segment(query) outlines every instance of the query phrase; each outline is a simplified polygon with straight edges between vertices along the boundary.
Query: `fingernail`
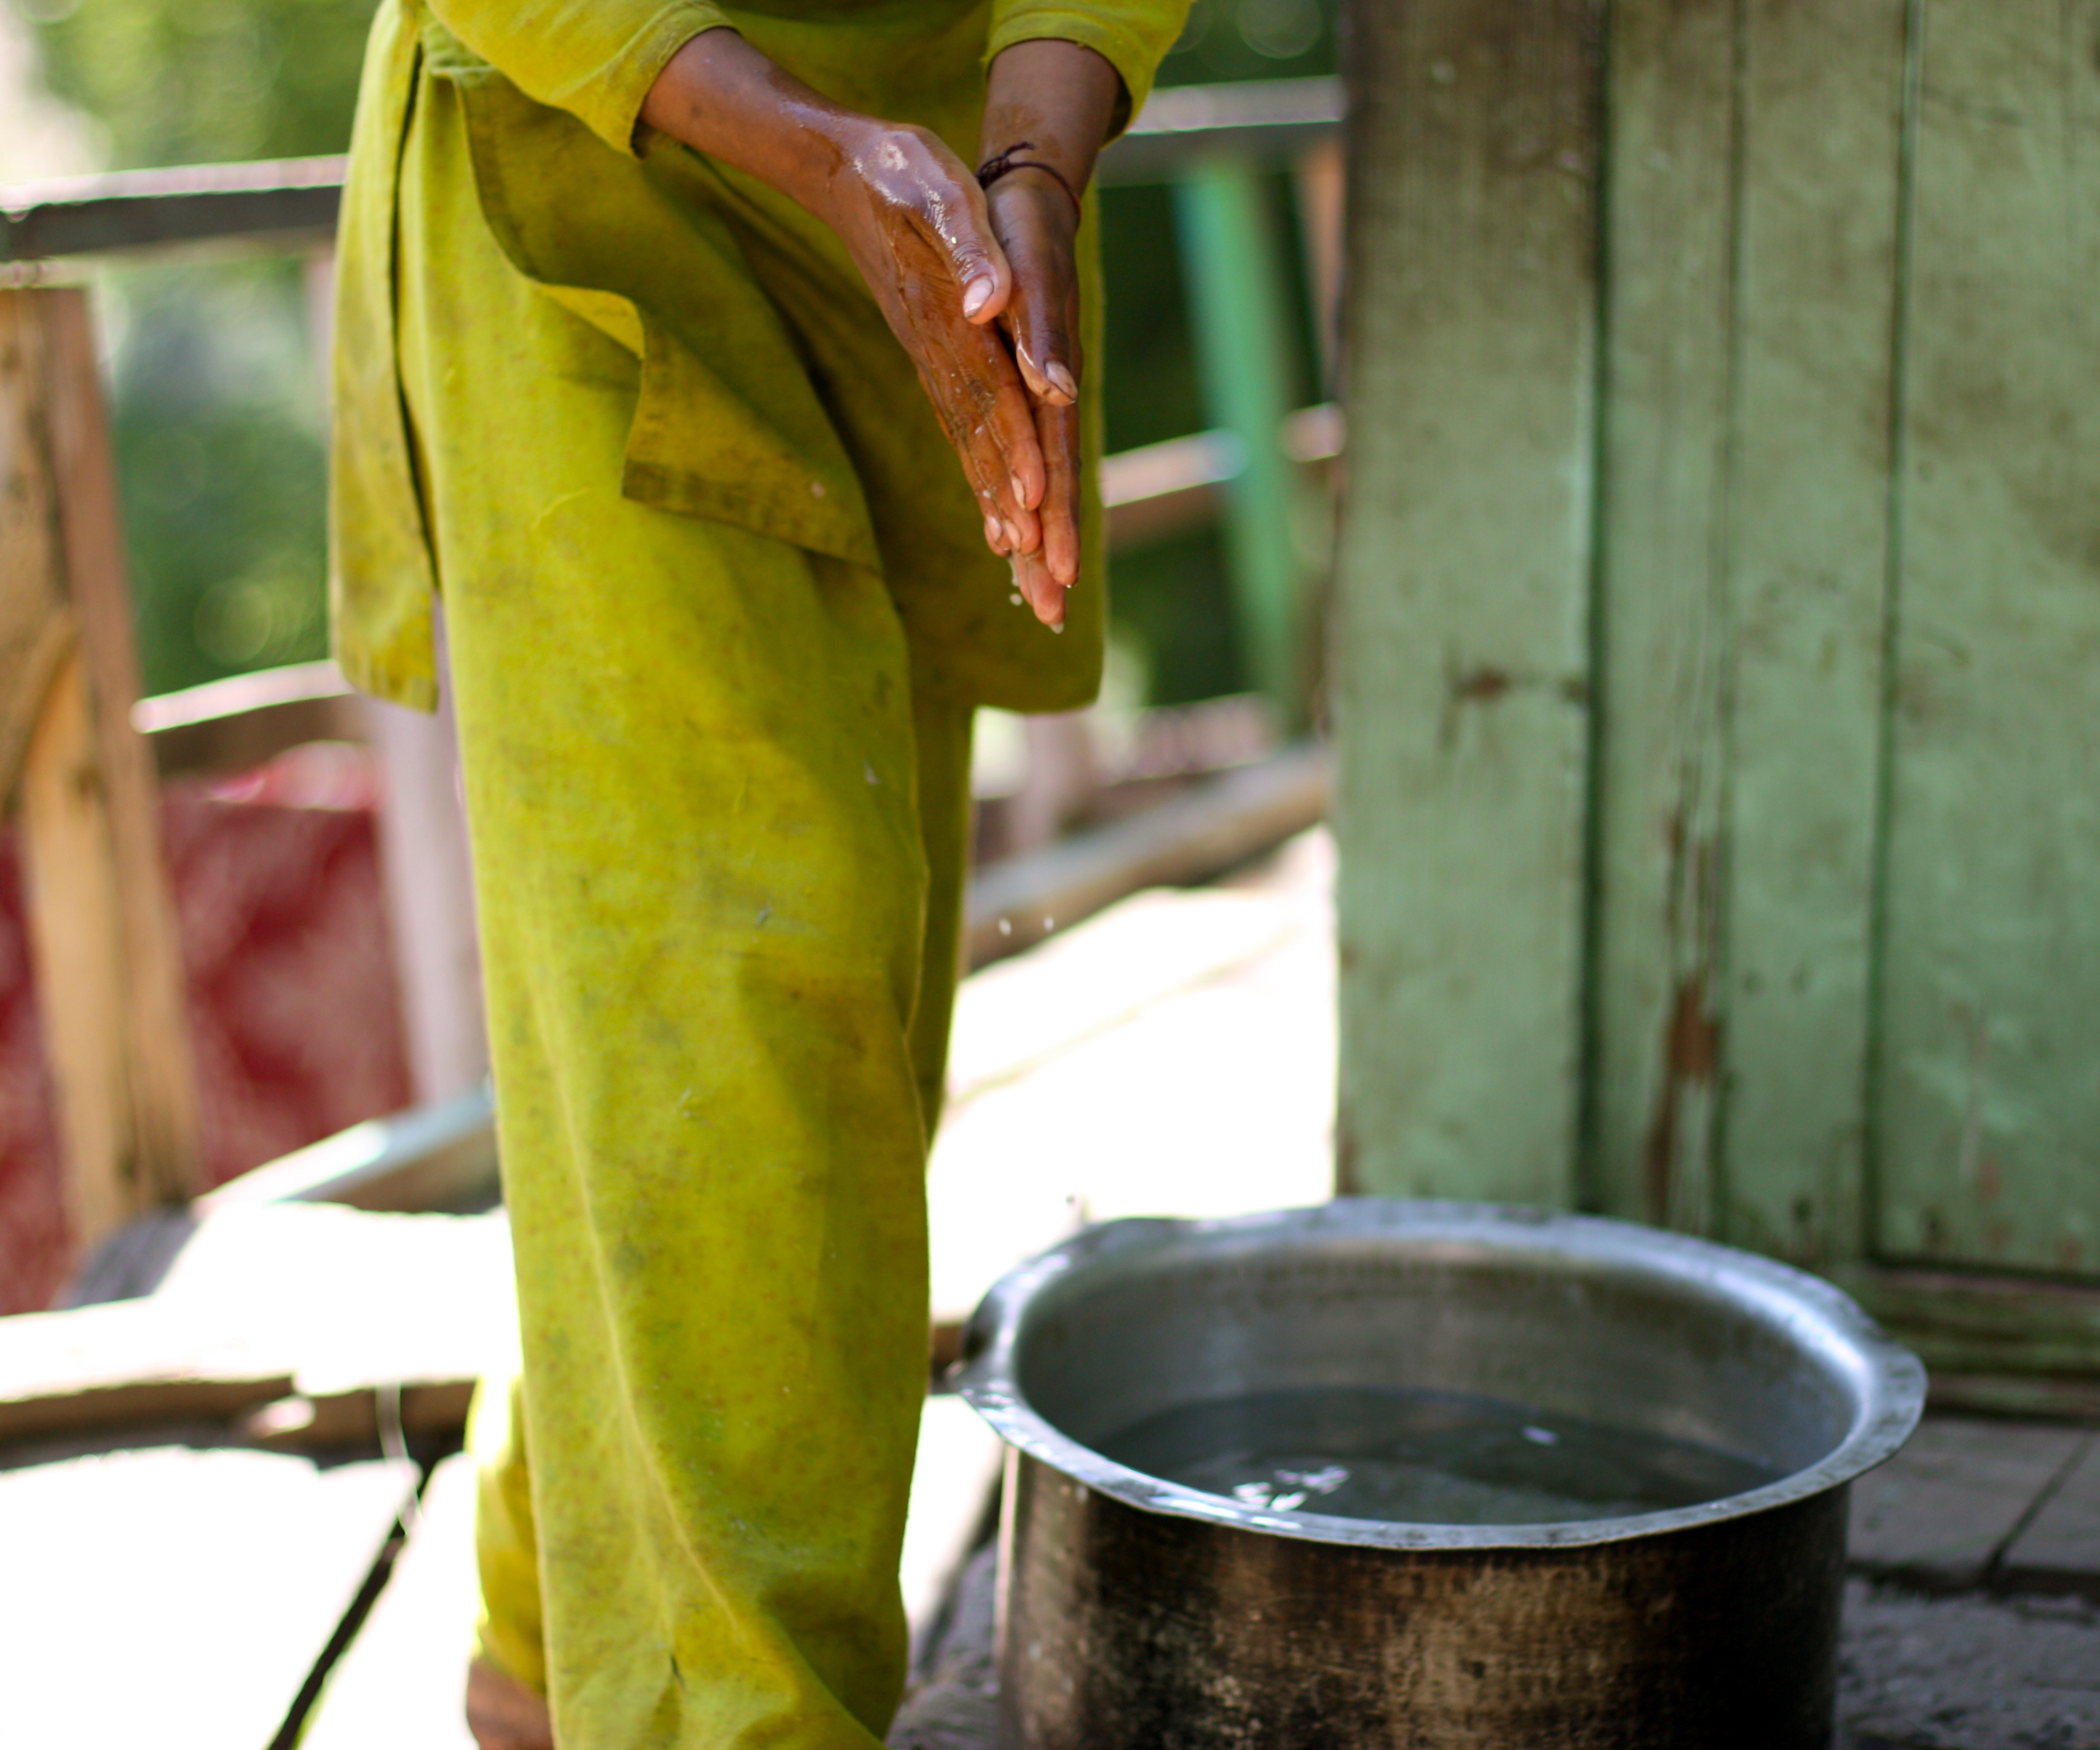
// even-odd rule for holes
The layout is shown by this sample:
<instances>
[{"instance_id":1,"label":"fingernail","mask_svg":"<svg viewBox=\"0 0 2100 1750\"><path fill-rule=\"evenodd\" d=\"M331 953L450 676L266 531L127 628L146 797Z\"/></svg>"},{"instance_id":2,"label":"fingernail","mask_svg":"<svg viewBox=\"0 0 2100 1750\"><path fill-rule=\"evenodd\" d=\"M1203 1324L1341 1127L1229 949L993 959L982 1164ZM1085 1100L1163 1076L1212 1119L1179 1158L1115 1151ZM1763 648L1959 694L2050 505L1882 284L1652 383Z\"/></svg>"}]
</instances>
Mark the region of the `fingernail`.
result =
<instances>
[{"instance_id":1,"label":"fingernail","mask_svg":"<svg viewBox=\"0 0 2100 1750\"><path fill-rule=\"evenodd\" d=\"M1026 505L1026 495L1022 479L1017 474L1010 476L1010 483L1015 502L1018 505Z\"/></svg>"},{"instance_id":2,"label":"fingernail","mask_svg":"<svg viewBox=\"0 0 2100 1750\"><path fill-rule=\"evenodd\" d=\"M991 298L995 289L995 282L991 277L981 277L968 282L965 288L962 306L965 317L973 316L980 311Z\"/></svg>"},{"instance_id":3,"label":"fingernail","mask_svg":"<svg viewBox=\"0 0 2100 1750\"><path fill-rule=\"evenodd\" d=\"M1077 385L1069 369L1059 361L1052 360L1046 368L1044 374L1058 391L1074 401L1077 399Z\"/></svg>"},{"instance_id":4,"label":"fingernail","mask_svg":"<svg viewBox=\"0 0 2100 1750\"><path fill-rule=\"evenodd\" d=\"M1001 530L998 522L992 518L987 518L985 523L985 531L987 541L995 545L1000 539Z\"/></svg>"}]
</instances>

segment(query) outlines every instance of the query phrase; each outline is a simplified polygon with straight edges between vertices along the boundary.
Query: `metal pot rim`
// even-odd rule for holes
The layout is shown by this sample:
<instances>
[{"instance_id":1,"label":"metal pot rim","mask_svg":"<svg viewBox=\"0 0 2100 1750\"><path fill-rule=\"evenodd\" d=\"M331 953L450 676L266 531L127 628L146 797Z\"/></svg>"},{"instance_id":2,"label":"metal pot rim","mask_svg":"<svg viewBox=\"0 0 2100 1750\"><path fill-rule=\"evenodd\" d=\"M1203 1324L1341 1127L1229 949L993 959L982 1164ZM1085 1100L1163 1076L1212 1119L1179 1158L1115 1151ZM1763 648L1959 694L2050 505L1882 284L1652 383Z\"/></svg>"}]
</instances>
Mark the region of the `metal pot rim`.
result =
<instances>
[{"instance_id":1,"label":"metal pot rim","mask_svg":"<svg viewBox=\"0 0 2100 1750\"><path fill-rule=\"evenodd\" d=\"M1765 1258L1681 1234L1601 1218L1498 1205L1343 1197L1326 1205L1224 1219L1135 1218L1092 1226L1006 1274L988 1292L971 1319L956 1389L1007 1444L1102 1494L1144 1510L1312 1542L1419 1550L1573 1547L1664 1535L1769 1511L1844 1484L1891 1457L1912 1431L1922 1411L1926 1380L1921 1363L1884 1334L1848 1296L1826 1281ZM1062 1432L1033 1408L1020 1389L1016 1365L1030 1305L1054 1283L1086 1267L1149 1251L1178 1251L1196 1239L1397 1234L1414 1240L1553 1254L1628 1266L1723 1294L1789 1327L1804 1345L1839 1357L1854 1379L1859 1405L1845 1439L1821 1460L1768 1486L1690 1507L1617 1519L1506 1526L1415 1524L1260 1510L1145 1475L1118 1464Z\"/></svg>"}]
</instances>

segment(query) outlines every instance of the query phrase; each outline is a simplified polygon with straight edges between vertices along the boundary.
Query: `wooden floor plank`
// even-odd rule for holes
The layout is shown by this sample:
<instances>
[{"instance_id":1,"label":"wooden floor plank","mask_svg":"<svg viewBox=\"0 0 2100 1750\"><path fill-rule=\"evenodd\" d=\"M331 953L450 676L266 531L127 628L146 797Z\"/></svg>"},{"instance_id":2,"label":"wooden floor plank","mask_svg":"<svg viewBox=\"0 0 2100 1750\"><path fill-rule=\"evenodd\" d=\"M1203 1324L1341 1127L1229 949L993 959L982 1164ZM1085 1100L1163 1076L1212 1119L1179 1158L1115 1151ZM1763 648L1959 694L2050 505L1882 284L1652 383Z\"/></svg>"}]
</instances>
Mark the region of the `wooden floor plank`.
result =
<instances>
[{"instance_id":1,"label":"wooden floor plank","mask_svg":"<svg viewBox=\"0 0 2100 1750\"><path fill-rule=\"evenodd\" d=\"M2088 1433L2080 1454L2005 1554L2001 1579L2008 1589L2075 1592L2100 1600L2100 1433Z\"/></svg>"},{"instance_id":2,"label":"wooden floor plank","mask_svg":"<svg viewBox=\"0 0 2100 1750\"><path fill-rule=\"evenodd\" d=\"M0 1320L0 1443L165 1417L229 1417L298 1392L318 1399L381 1382L461 1384L505 1361L515 1343L507 1226L502 1216L384 1215L315 1203L220 1210L201 1223L152 1298Z\"/></svg>"},{"instance_id":3,"label":"wooden floor plank","mask_svg":"<svg viewBox=\"0 0 2100 1750\"><path fill-rule=\"evenodd\" d=\"M968 1404L957 1396L929 1396L924 1408L901 1566L904 1600L915 1645L924 1646L955 1580L969 1555L992 1501L1004 1449L999 1439Z\"/></svg>"},{"instance_id":4,"label":"wooden floor plank","mask_svg":"<svg viewBox=\"0 0 2100 1750\"><path fill-rule=\"evenodd\" d=\"M2031 1509L2088 1438L2082 1430L2050 1424L1933 1418L1925 1422L1895 1458L1853 1485L1850 1554L1855 1566L1938 1589L1957 1589L1980 1583Z\"/></svg>"},{"instance_id":5,"label":"wooden floor plank","mask_svg":"<svg viewBox=\"0 0 2100 1750\"><path fill-rule=\"evenodd\" d=\"M1 1743L77 1750L263 1750L371 1568L414 1484L412 1466L380 1461L320 1470L305 1460L245 1451L163 1448L104 1454L0 1473L0 1527L4 1527L6 1585L0 1585Z\"/></svg>"},{"instance_id":6,"label":"wooden floor plank","mask_svg":"<svg viewBox=\"0 0 2100 1750\"><path fill-rule=\"evenodd\" d=\"M334 1668L301 1741L303 1750L471 1750L461 1705L478 1601L473 1540L475 1474L472 1458L462 1453L439 1466L424 1496L421 1519L386 1586L354 1642ZM936 1396L924 1408L902 1567L906 1602L916 1638L924 1639L970 1550L999 1471L1000 1443L960 1399Z\"/></svg>"},{"instance_id":7,"label":"wooden floor plank","mask_svg":"<svg viewBox=\"0 0 2100 1750\"><path fill-rule=\"evenodd\" d=\"M301 1750L474 1750L461 1705L479 1596L473 1551L476 1470L471 1457L461 1453L438 1466L423 1496L420 1519L369 1617L331 1674L302 1739Z\"/></svg>"},{"instance_id":8,"label":"wooden floor plank","mask_svg":"<svg viewBox=\"0 0 2100 1750\"><path fill-rule=\"evenodd\" d=\"M1149 897L1082 927L1070 940L984 976L999 981L979 1007L973 978L959 1003L955 1060L971 1073L951 1100L929 1168L933 1301L938 1316L965 1316L997 1276L1088 1220L1144 1214L1220 1215L1324 1200L1332 1194L1335 1032L1330 843L1322 833L1305 838L1260 881L1234 893ZM996 1072L999 1030L1009 1016L1033 1011L1042 1019L1025 1034L1038 1044Z\"/></svg>"}]
</instances>

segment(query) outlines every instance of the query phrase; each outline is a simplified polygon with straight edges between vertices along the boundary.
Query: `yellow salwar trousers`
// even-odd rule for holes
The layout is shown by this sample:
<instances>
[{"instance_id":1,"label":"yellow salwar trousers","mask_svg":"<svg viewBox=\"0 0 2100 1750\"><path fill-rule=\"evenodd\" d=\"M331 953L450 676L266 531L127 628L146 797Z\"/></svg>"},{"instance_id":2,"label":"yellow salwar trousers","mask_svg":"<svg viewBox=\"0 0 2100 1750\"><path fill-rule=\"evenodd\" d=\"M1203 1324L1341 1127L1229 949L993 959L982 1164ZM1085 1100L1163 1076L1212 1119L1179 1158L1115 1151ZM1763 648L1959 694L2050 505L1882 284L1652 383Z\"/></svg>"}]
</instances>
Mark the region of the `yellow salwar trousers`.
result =
<instances>
[{"instance_id":1,"label":"yellow salwar trousers","mask_svg":"<svg viewBox=\"0 0 2100 1750\"><path fill-rule=\"evenodd\" d=\"M505 1184L516 1252L524 1387L483 1490L483 1653L548 1695L562 1750L867 1746L879 1740L901 1693L907 1642L896 1575L927 1360L923 1162L942 1085L964 871L970 708L929 697L881 575L727 525L639 506L620 496L621 459L639 371L632 353L510 270L484 227L454 88L422 85L408 165L429 185L403 205L397 264L402 378L438 563L475 861ZM473 307L445 279L470 261Z\"/></svg>"}]
</instances>

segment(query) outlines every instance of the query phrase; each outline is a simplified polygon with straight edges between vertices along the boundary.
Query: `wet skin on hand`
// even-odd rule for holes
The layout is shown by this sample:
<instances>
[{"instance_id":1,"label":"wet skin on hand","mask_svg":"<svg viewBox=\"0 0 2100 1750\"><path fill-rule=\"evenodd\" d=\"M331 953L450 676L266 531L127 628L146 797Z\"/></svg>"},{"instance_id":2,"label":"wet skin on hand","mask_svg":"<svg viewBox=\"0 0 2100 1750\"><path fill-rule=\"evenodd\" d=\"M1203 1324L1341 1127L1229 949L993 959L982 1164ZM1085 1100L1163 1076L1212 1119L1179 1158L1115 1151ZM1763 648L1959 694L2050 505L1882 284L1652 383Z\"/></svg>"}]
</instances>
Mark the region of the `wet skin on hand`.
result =
<instances>
[{"instance_id":1,"label":"wet skin on hand","mask_svg":"<svg viewBox=\"0 0 2100 1750\"><path fill-rule=\"evenodd\" d=\"M642 105L645 123L761 178L823 219L840 237L916 370L982 509L987 544L1012 561L1016 588L1046 625L1062 624L1065 592L1079 580L1078 297L1073 239L1079 217L1075 207L1122 86L1112 67L1093 51L1063 42L1026 42L1001 53L991 69L985 129L990 154L1027 141L1027 156L1057 166L1057 174L1020 167L995 182L989 201L971 171L930 131L846 111L792 78L732 31L716 29L693 37L672 58Z\"/></svg>"}]
</instances>

